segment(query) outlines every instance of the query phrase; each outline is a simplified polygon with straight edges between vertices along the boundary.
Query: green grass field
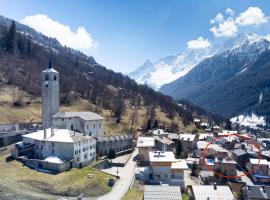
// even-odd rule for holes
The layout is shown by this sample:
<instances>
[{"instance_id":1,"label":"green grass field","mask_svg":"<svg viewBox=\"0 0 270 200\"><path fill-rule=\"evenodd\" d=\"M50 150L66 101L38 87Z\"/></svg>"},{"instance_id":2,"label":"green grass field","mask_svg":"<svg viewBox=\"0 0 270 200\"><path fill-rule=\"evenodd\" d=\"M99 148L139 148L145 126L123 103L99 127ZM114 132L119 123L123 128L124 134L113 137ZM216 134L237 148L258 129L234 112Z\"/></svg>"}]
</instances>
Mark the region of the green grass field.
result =
<instances>
[{"instance_id":1,"label":"green grass field","mask_svg":"<svg viewBox=\"0 0 270 200\"><path fill-rule=\"evenodd\" d=\"M31 193L38 194L42 197L46 195L66 196L66 194L73 196L77 196L82 193L88 197L92 197L102 195L110 191L111 189L107 184L108 180L111 176L95 170L95 169L89 166L81 169L75 169L55 175L38 172L25 166L21 163L15 160L5 161L10 152L6 151L1 153L0 158L0 191L2 186L5 190L13 190L15 194L22 190L26 195L31 195ZM87 176L92 173L93 177L91 179Z\"/></svg>"},{"instance_id":2,"label":"green grass field","mask_svg":"<svg viewBox=\"0 0 270 200\"><path fill-rule=\"evenodd\" d=\"M128 191L122 199L123 200L142 200L143 198L143 192L138 190L139 189L129 189Z\"/></svg>"}]
</instances>

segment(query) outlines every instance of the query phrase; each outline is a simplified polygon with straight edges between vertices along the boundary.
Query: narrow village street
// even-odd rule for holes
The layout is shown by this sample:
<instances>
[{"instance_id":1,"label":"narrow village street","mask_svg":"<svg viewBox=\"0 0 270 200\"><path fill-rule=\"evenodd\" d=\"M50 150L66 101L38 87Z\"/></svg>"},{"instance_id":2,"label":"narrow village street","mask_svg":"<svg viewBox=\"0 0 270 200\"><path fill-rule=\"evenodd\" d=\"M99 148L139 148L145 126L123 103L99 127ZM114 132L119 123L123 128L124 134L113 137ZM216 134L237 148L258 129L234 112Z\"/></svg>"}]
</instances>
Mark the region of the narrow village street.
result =
<instances>
[{"instance_id":1,"label":"narrow village street","mask_svg":"<svg viewBox=\"0 0 270 200\"><path fill-rule=\"evenodd\" d=\"M132 183L134 176L134 172L136 164L137 163L133 161L134 157L138 154L138 152L137 148L136 148L129 160L125 166L126 167L118 167L118 170L120 178L115 184L112 189L112 191L105 195L98 198L98 200L121 200L121 199L125 194L128 190L130 186ZM112 167L111 170L112 174L116 174L115 173L117 169L116 167Z\"/></svg>"}]
</instances>

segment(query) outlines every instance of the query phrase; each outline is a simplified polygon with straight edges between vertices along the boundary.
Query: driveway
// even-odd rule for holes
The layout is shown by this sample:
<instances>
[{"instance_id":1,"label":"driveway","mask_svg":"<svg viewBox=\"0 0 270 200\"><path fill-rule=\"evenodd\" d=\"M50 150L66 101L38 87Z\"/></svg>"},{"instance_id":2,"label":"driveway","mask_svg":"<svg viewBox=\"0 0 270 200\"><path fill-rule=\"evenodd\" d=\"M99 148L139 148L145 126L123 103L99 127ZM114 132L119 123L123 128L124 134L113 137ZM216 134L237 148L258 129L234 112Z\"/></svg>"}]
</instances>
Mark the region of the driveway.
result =
<instances>
[{"instance_id":1,"label":"driveway","mask_svg":"<svg viewBox=\"0 0 270 200\"><path fill-rule=\"evenodd\" d=\"M254 184L253 183L248 176L244 175L246 176L241 176L241 180L244 182L248 185L253 186ZM243 171L237 170L236 169L238 177L239 175L243 175L245 173Z\"/></svg>"},{"instance_id":2,"label":"driveway","mask_svg":"<svg viewBox=\"0 0 270 200\"><path fill-rule=\"evenodd\" d=\"M125 166L126 167L118 167L118 174L120 177L120 178L115 184L112 189L112 191L104 195L97 198L99 200L121 200L121 199L125 194L128 190L133 181L136 162L133 161L133 158L138 154L138 150L136 148L129 160ZM110 170L114 175L116 172L117 168L115 167Z\"/></svg>"}]
</instances>

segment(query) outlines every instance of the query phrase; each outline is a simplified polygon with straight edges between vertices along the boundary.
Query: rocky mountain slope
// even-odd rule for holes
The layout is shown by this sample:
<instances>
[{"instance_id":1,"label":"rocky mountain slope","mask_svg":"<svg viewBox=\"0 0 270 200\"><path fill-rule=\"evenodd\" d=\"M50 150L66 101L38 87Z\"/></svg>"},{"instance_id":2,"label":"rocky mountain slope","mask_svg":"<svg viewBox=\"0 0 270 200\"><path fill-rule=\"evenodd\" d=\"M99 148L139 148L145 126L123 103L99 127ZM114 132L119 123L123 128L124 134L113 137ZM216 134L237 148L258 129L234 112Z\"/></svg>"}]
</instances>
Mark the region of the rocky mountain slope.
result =
<instances>
[{"instance_id":1,"label":"rocky mountain slope","mask_svg":"<svg viewBox=\"0 0 270 200\"><path fill-rule=\"evenodd\" d=\"M185 76L163 86L160 91L171 96L176 99L186 99L212 112L220 114L227 117L231 117L253 112L259 115L270 116L269 86L270 80L269 76L270 70L270 43L265 37L254 34L242 34L232 39L227 44L231 47L225 52L206 59L195 67Z\"/></svg>"}]
</instances>

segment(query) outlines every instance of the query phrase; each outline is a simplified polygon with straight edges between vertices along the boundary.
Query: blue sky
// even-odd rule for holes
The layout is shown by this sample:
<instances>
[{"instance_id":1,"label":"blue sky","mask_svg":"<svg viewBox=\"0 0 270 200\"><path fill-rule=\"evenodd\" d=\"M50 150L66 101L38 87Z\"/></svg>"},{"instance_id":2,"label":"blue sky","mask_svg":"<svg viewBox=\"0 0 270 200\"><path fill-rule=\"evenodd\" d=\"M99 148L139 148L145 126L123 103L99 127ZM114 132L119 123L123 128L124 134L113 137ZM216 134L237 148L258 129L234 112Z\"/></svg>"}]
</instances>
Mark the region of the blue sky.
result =
<instances>
[{"instance_id":1,"label":"blue sky","mask_svg":"<svg viewBox=\"0 0 270 200\"><path fill-rule=\"evenodd\" d=\"M213 42L231 37L242 32L254 32L264 35L270 34L270 2L266 0L155 0L95 0L97 1L86 0L0 0L0 14L40 29L45 33L58 37L65 44L81 50L89 55L93 55L98 62L111 69L125 73L129 72L144 63L147 58L153 61L165 56L180 53L187 50L187 43L192 48L207 48ZM223 17L220 16L213 20L220 12ZM240 18L241 13L245 14ZM194 41L190 43L187 41Z\"/></svg>"}]
</instances>

